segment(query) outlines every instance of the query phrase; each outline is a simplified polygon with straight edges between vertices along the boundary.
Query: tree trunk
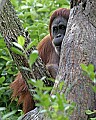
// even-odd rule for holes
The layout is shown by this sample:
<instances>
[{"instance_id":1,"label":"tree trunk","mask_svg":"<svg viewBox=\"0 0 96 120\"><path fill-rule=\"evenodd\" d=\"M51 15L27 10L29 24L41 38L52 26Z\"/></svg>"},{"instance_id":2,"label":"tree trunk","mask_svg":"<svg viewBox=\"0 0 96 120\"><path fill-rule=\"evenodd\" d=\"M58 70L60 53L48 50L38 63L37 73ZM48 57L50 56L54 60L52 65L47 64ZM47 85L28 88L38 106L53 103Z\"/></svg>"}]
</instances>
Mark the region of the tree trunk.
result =
<instances>
[{"instance_id":1,"label":"tree trunk","mask_svg":"<svg viewBox=\"0 0 96 120\"><path fill-rule=\"evenodd\" d=\"M54 87L52 93L53 94L57 92L65 94L67 99L76 103L76 106L74 111L71 117L70 116L70 120L87 120L88 116L85 114L85 110L89 109L91 110L95 110L96 108L96 97L91 87L92 81L87 77L82 75L82 71L80 67L81 62L86 64L86 65L90 63L94 64L96 70L96 1L94 0L84 0L82 3L81 0L78 0L80 2L78 6L73 6L78 4L76 4L77 0L71 0L74 4L70 5L74 8L71 11L70 17L69 19L68 26L64 40L63 39L61 54L60 59L59 72L55 81ZM14 41L16 42L18 35L22 35L26 38L26 42L25 47L30 42L29 37L24 31L24 30L21 26L20 22L16 16L14 11L9 0L1 0L0 9L0 31L5 39L5 41L11 54L13 59L17 65L19 70L21 71L25 80L36 77L36 79L39 75L41 79L42 76L48 75L43 65L38 63L42 63L40 59L39 58L33 66L34 69L35 70L29 73L27 70L26 72L22 70L19 66L23 66L28 67L28 61L23 57L19 55L13 53L10 48L13 44L11 43ZM42 120L41 116L43 116L39 114L37 107L36 109L26 114L22 120L27 120L25 119L32 120ZM60 92L58 87L59 85L63 80L65 84ZM44 72L41 74L40 70ZM31 50L30 50L28 54L29 54Z\"/></svg>"},{"instance_id":2,"label":"tree trunk","mask_svg":"<svg viewBox=\"0 0 96 120\"><path fill-rule=\"evenodd\" d=\"M10 2L10 0L1 0L0 3L0 32L4 38L5 41L8 49L9 49L11 55L19 70L22 74L23 77L26 82L31 78L34 79L40 79L45 76L50 77L50 75L46 69L41 59L39 57L38 59L34 64L31 71L25 70L27 69L22 69L22 67L30 68L29 67L28 60L23 56L17 54L13 52L12 53L11 47L14 47L13 42L17 42L17 37L21 35L24 37L25 37L25 43L24 48L28 47L27 46L31 41L27 32L25 32L20 22L20 21L16 15L15 11L14 11L13 7ZM31 49L27 51L27 56L29 56L29 54L30 54L33 49L34 51L34 47L32 48ZM51 81L50 83L47 81L49 80L44 80L45 84L48 84L52 85ZM33 87L34 89L34 86Z\"/></svg>"},{"instance_id":3,"label":"tree trunk","mask_svg":"<svg viewBox=\"0 0 96 120\"><path fill-rule=\"evenodd\" d=\"M74 7L71 11L67 28L66 35L64 39L62 44L60 61L59 68L59 72L56 79L54 87L52 93L53 94L57 92L63 93L65 94L67 99L76 103L76 106L74 111L70 118L70 120L87 120L88 118L88 117L85 113L86 110L96 110L96 96L91 87L92 81L86 76L82 75L82 71L80 67L80 64L83 63L87 65L90 63L92 63L95 67L95 71L96 69L96 1L94 0L87 0L86 3L81 2L79 5ZM60 91L58 91L58 87L60 83L60 82L64 81L65 84L62 90Z\"/></svg>"}]
</instances>

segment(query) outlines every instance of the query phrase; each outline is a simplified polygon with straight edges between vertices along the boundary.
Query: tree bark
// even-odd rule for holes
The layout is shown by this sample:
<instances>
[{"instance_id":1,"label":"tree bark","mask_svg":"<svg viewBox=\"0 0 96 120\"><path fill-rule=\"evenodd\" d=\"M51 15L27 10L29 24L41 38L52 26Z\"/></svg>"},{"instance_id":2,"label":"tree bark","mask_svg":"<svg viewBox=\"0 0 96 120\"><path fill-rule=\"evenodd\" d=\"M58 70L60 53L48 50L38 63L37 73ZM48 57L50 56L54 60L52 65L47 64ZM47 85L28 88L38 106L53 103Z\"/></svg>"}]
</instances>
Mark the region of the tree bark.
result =
<instances>
[{"instance_id":1,"label":"tree bark","mask_svg":"<svg viewBox=\"0 0 96 120\"><path fill-rule=\"evenodd\" d=\"M27 69L22 69L22 67L30 68L29 67L28 60L23 56L17 54L13 52L12 53L11 47L14 47L13 42L17 42L18 35L19 36L21 35L26 38L24 39L26 40L25 43L24 48L28 47L26 46L31 42L31 38L30 40L28 33L24 31L24 29L21 24L20 21L16 15L15 11L14 10L12 5L11 4L10 0L1 0L0 5L0 32L4 38L5 42L10 53L19 70L22 74L23 77L27 84L27 80L31 79L29 78L36 79L40 79L45 76L50 77L50 75L46 69L41 59L39 57L38 59L33 65L31 71L25 70ZM48 82L48 81L46 78L45 81L44 81L46 85L50 85L54 84L52 82ZM37 49L33 47L32 49L31 47L31 49L27 51L27 56L29 56L29 54L30 54L32 50ZM34 86L33 87L34 89ZM32 90L32 87L31 88Z\"/></svg>"},{"instance_id":2,"label":"tree bark","mask_svg":"<svg viewBox=\"0 0 96 120\"><path fill-rule=\"evenodd\" d=\"M91 87L92 81L87 77L82 75L82 71L80 67L80 63L84 63L87 65L91 62L95 67L96 70L96 1L94 0L83 0L85 1L77 0L73 0L73 3L74 3L78 1L80 2L77 4L73 4L69 19L66 34L62 44L60 60L59 69L58 75L57 75L53 89L51 94L55 94L56 92L63 93L66 95L66 99L76 102L76 106L74 111L70 118L70 120L87 120L88 116L84 112L88 109L92 110L96 110L96 96ZM33 66L34 70L31 72L27 71L23 71L20 66L30 67L28 65L28 61L23 57L19 55L13 53L10 48L13 44L11 43L14 41L16 42L18 36L21 35L25 37L26 38L26 42L25 47L30 41L29 37L21 26L20 22L16 16L12 6L9 0L1 0L0 9L0 31L5 39L5 41L14 61L17 65L18 68L23 75L24 79L26 80L30 78L37 78L38 76L42 77L46 75L48 76L50 75L46 73L46 70L43 65L40 59L39 58ZM26 114L22 120L27 120L25 119L32 120L41 120L46 118L42 117L42 116L39 112L37 108L36 109ZM63 81L65 83L61 91L59 91L59 84ZM28 54L29 55L31 49ZM39 72L42 71L43 73Z\"/></svg>"},{"instance_id":3,"label":"tree bark","mask_svg":"<svg viewBox=\"0 0 96 120\"><path fill-rule=\"evenodd\" d=\"M96 95L91 88L92 82L88 77L83 75L80 66L81 63L83 63L87 65L90 63L92 63L95 67L95 71L96 69L96 1L94 0L87 0L86 3L80 2L79 5L74 7L71 11L69 19L67 28L66 35L63 41L61 51L60 61L59 68L59 72L55 81L55 84L52 93L53 94L57 92L63 93L65 94L67 99L76 103L76 105L75 109L70 118L70 120L87 120L88 118L88 117L85 113L86 110L96 110ZM58 89L59 83L63 81L65 83L62 90L60 92Z\"/></svg>"},{"instance_id":4,"label":"tree bark","mask_svg":"<svg viewBox=\"0 0 96 120\"><path fill-rule=\"evenodd\" d=\"M72 7L74 8L71 11L68 23L66 34L62 44L60 60L59 69L58 75L57 75L53 89L51 95L54 94L56 94L56 92L63 93L66 95L66 99L72 101L76 103L75 109L70 117L70 120L88 120L89 118L88 119L89 116L85 114L85 111L88 110L96 110L96 95L93 90L91 86L92 85L93 85L92 81L86 76L83 75L80 66L81 63L83 63L87 65L90 63L92 63L95 67L95 71L96 69L96 1L94 0L86 0L82 1L76 0L71 1L74 3ZM61 91L59 91L59 87L58 87L63 80L64 82L64 86L63 86ZM33 117L32 118L33 120L37 120ZM47 119L43 117L44 120L46 120ZM40 116L40 114L37 115ZM37 119L40 120L42 119Z\"/></svg>"}]
</instances>

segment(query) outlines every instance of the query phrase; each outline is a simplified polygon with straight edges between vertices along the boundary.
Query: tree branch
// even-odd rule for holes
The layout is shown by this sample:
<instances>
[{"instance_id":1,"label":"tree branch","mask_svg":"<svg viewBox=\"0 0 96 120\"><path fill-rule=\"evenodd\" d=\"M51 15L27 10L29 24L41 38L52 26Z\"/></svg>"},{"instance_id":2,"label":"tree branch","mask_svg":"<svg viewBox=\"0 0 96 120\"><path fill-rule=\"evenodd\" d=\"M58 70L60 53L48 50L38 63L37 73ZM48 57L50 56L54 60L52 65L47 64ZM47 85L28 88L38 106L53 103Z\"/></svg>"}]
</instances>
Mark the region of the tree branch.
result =
<instances>
[{"instance_id":1,"label":"tree branch","mask_svg":"<svg viewBox=\"0 0 96 120\"><path fill-rule=\"evenodd\" d=\"M8 49L12 57L12 58L16 64L19 70L22 74L23 77L27 84L27 80L31 79L29 78L36 79L40 79L45 76L50 77L51 77L49 73L46 69L45 66L42 61L39 57L33 65L31 71L25 70L27 69L22 69L22 67L30 68L29 67L28 60L23 56L20 55L13 52L12 52L11 48L14 46L13 43L13 42L17 42L17 40L18 36L22 35L25 39L26 40L25 43L24 47L25 49L30 42L32 40L29 37L28 33L24 31L24 30L20 22L20 21L16 15L15 11L14 10L12 5L11 4L10 0L1 0L0 7L0 31L2 35L3 36ZM53 83L48 81L46 78L44 81L46 85L53 85ZM35 49L34 47L32 48L31 49L27 51L27 55L28 57L31 52L31 51ZM34 86L33 87L34 89Z\"/></svg>"},{"instance_id":2,"label":"tree branch","mask_svg":"<svg viewBox=\"0 0 96 120\"><path fill-rule=\"evenodd\" d=\"M91 63L95 66L95 71L96 69L96 15L93 14L96 14L96 1L94 0L92 2L88 0L86 4L85 10L82 5L83 4L80 4L71 9L65 37L64 38L61 49L60 63L59 66L59 72L56 78L52 94L60 93L64 93L67 99L76 103L76 105L75 109L70 118L70 120L88 120L88 118L89 116L85 114L86 109L87 110L92 110L93 112L96 108L96 94L93 90L91 86L93 85L93 82L88 77L83 75L80 66L81 62L82 63L87 65ZM59 86L62 81L65 83L61 91L60 91L58 86ZM93 16L93 18L89 18L92 16Z\"/></svg>"}]
</instances>

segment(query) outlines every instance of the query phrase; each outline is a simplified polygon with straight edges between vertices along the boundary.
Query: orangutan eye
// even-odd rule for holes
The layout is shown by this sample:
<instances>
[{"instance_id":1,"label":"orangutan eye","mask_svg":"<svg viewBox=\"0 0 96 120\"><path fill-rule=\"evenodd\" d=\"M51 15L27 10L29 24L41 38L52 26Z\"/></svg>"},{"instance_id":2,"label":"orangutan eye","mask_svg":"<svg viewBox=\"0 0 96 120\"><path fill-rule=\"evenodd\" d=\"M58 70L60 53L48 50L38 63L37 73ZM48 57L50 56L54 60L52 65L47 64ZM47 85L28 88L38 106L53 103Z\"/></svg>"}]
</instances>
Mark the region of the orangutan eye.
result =
<instances>
[{"instance_id":1,"label":"orangutan eye","mask_svg":"<svg viewBox=\"0 0 96 120\"><path fill-rule=\"evenodd\" d=\"M59 25L59 29L65 30L63 29L65 29L65 26L63 25Z\"/></svg>"},{"instance_id":2,"label":"orangutan eye","mask_svg":"<svg viewBox=\"0 0 96 120\"><path fill-rule=\"evenodd\" d=\"M54 33L55 32L59 31L58 30L58 29L55 25L53 28Z\"/></svg>"}]
</instances>

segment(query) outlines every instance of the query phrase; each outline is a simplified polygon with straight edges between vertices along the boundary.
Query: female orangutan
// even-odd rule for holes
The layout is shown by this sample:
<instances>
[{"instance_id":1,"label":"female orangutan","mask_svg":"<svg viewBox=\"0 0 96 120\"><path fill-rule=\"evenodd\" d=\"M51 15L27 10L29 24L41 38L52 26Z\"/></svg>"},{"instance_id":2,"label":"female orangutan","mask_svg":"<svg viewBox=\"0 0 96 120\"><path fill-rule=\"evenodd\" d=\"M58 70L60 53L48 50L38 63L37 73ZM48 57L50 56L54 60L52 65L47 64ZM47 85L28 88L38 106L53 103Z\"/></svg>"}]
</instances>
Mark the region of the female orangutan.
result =
<instances>
[{"instance_id":1,"label":"female orangutan","mask_svg":"<svg viewBox=\"0 0 96 120\"><path fill-rule=\"evenodd\" d=\"M58 8L60 9L55 10L50 18L49 29L50 34L44 37L40 42L37 47L37 49L39 53L39 55L44 63L45 63L46 67L50 73L53 79L54 77L55 79L58 70L59 62L60 53L62 41L64 37L66 31L67 23L69 16L70 10L68 9L62 8ZM18 103L23 103L23 109L24 113L26 113L31 110L35 108L35 103L29 91L27 86L22 77L21 73L19 73L16 78L14 82L10 83L12 84L10 85L13 90L12 98L16 98L17 97L19 98Z\"/></svg>"}]
</instances>

